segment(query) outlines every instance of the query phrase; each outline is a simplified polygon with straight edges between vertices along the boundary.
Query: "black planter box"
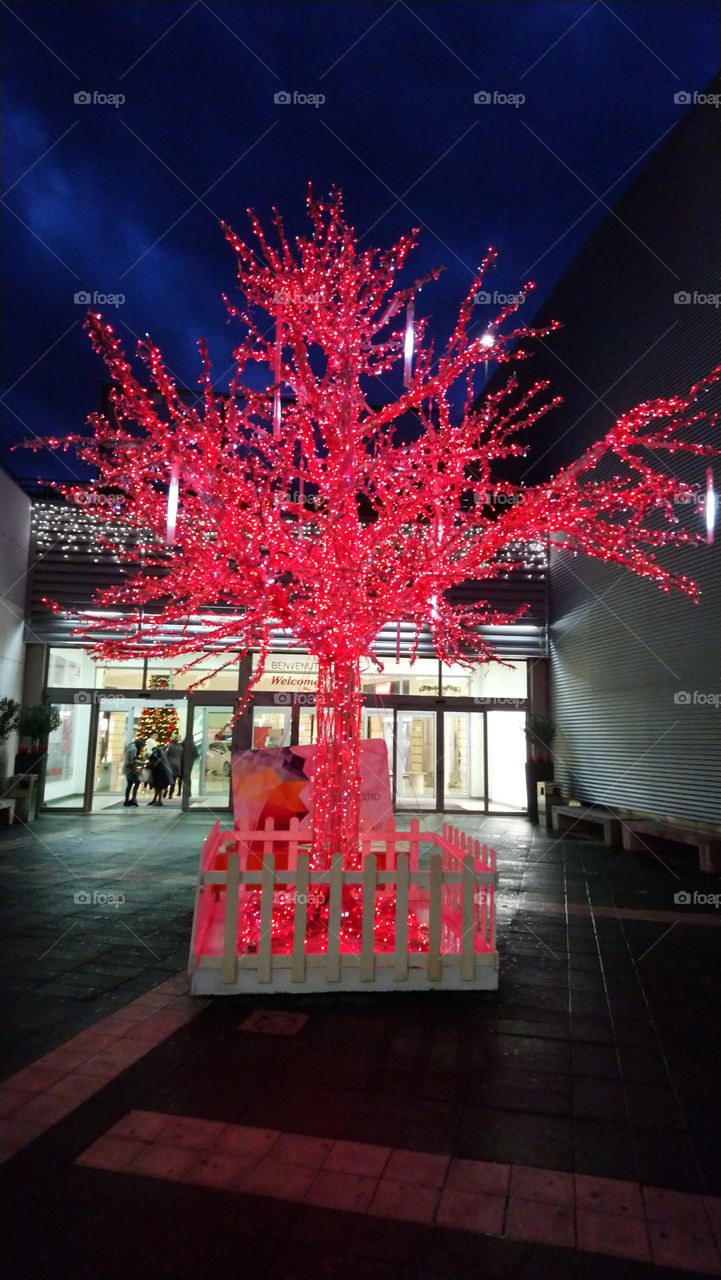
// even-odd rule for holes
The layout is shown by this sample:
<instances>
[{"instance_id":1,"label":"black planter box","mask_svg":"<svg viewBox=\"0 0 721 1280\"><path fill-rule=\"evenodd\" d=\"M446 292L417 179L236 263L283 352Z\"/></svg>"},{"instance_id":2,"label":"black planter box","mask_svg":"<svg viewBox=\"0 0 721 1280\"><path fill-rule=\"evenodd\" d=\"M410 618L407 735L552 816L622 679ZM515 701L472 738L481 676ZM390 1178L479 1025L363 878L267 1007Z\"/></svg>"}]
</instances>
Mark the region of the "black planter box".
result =
<instances>
[{"instance_id":1,"label":"black planter box","mask_svg":"<svg viewBox=\"0 0 721 1280\"><path fill-rule=\"evenodd\" d=\"M537 785L538 781L552 781L554 776L554 767L552 761L544 760L533 760L525 763L527 798L527 811L529 822L538 823L539 817L538 808Z\"/></svg>"},{"instance_id":2,"label":"black planter box","mask_svg":"<svg viewBox=\"0 0 721 1280\"><path fill-rule=\"evenodd\" d=\"M16 754L14 766L14 771L15 775L32 774L39 776L42 770L43 763L47 755L47 748L39 751L20 751Z\"/></svg>"}]
</instances>

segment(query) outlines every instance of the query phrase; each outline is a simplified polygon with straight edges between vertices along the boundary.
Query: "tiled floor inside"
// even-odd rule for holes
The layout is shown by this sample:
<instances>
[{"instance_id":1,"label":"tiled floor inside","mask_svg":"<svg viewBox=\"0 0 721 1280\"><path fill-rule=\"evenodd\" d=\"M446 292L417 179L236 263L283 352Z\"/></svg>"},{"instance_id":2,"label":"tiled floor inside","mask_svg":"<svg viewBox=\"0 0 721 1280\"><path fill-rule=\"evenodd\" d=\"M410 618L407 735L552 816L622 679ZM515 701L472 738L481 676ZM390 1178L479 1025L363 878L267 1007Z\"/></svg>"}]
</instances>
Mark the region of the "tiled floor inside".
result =
<instances>
[{"instance_id":1,"label":"tiled floor inside","mask_svg":"<svg viewBox=\"0 0 721 1280\"><path fill-rule=\"evenodd\" d=\"M500 867L499 940L502 985L497 993L189 1000L179 971L185 960L198 850L209 817L134 814L43 818L31 834L14 828L0 838L5 961L2 989L6 1157L0 1172L10 1228L5 1273L20 1276L114 1276L369 1277L434 1280L484 1276L621 1277L721 1272L720 910L701 896L721 891L719 881L698 873L689 854L658 860L604 849L584 839L546 837L519 819L454 819L497 846ZM292 1036L240 1028L254 1010L290 1009L307 1017Z\"/></svg>"}]
</instances>

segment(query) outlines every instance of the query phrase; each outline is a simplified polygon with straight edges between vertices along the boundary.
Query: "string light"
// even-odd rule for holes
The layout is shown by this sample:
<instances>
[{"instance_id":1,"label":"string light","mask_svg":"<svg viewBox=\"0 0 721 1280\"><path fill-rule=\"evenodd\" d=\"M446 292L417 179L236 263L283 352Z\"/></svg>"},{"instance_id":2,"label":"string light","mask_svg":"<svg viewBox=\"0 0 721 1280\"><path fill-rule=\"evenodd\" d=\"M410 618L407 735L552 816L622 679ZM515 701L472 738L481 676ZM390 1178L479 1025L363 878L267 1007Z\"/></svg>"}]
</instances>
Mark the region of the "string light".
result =
<instances>
[{"instance_id":1,"label":"string light","mask_svg":"<svg viewBox=\"0 0 721 1280\"><path fill-rule=\"evenodd\" d=\"M396 282L418 238L414 231L384 253L362 248L344 217L340 194L320 202L309 193L310 234L290 244L277 213L273 244L252 212L253 247L224 227L236 256L242 304L227 307L241 325L234 374L226 395L213 391L209 353L201 342L200 393L192 403L183 398L150 337L138 345L149 374L150 390L137 379L112 326L93 311L86 326L112 377L110 411L89 417L89 432L29 444L73 451L98 475L89 487L57 486L73 504L92 502L96 545L129 565L142 549L142 570L99 592L77 633L100 659L123 659L154 652L195 667L199 631L222 665L257 649L259 657L245 700L261 677L273 634L280 632L318 659L317 744L314 769L314 866L325 866L334 852L351 868L359 864L361 659L371 657L376 636L387 623L412 630L411 661L427 627L437 655L444 663L468 665L495 659L487 629L513 625L525 610L503 615L485 603L453 604L449 590L469 580L483 583L533 565L532 546L548 546L620 565L661 587L697 598L694 581L665 567L658 555L664 548L703 540L680 524L674 499L679 483L657 463L657 454L709 456L719 451L696 439L699 422L717 422L698 402L721 374L720 366L683 396L647 401L625 412L606 435L549 480L531 489L495 478L499 465L527 454L526 433L558 402L541 379L522 392L513 366L558 325L532 329L514 322L530 284L502 309L480 338L470 335L475 297L497 255L489 249L464 301L446 347L437 355L425 340L426 320L415 315L415 298L437 271L403 289ZM385 385L399 365L404 385L399 397L372 409L374 379ZM477 376L490 361L510 369L499 389L483 395ZM461 411L454 411L459 386L466 392ZM280 416L280 386L289 394ZM79 527L67 545L79 546Z\"/></svg>"}]
</instances>

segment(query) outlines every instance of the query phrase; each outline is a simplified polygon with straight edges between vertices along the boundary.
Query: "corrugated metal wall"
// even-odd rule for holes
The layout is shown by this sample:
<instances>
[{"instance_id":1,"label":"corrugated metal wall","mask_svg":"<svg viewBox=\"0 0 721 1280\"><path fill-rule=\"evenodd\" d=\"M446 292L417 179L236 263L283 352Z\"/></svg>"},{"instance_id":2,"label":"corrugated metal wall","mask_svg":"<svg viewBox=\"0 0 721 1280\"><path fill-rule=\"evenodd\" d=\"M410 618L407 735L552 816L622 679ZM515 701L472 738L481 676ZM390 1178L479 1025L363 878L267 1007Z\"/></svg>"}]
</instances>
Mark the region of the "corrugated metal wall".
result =
<instances>
[{"instance_id":1,"label":"corrugated metal wall","mask_svg":"<svg viewBox=\"0 0 721 1280\"><path fill-rule=\"evenodd\" d=\"M637 581L620 570L563 555L551 559L551 663L558 736L555 746L558 777L576 798L721 824L721 557L716 550L701 548L696 555L686 552L674 559L705 586L699 607L684 598L663 596L652 584Z\"/></svg>"},{"instance_id":2,"label":"corrugated metal wall","mask_svg":"<svg viewBox=\"0 0 721 1280\"><path fill-rule=\"evenodd\" d=\"M698 608L681 596L669 596L617 569L563 554L551 558L551 656L555 711L559 726L557 774L578 799L616 804L631 809L721 823L721 530L717 528L715 545L664 554L664 563L697 579L703 591ZM559 316L564 323L561 368L546 350L533 373L548 374L568 399L556 422L558 444L538 467L555 469L607 429L618 411L655 396L681 393L721 360L721 308L708 301L678 301L676 295L721 296L721 113L709 105L691 110L607 220L591 238L541 314ZM707 460L676 456L661 461L668 470L703 490ZM685 505L678 512L685 527L703 533L703 514ZM714 390L704 407L721 408L721 396ZM716 489L721 491L721 460L714 463ZM721 426L704 439L721 444Z\"/></svg>"}]
</instances>

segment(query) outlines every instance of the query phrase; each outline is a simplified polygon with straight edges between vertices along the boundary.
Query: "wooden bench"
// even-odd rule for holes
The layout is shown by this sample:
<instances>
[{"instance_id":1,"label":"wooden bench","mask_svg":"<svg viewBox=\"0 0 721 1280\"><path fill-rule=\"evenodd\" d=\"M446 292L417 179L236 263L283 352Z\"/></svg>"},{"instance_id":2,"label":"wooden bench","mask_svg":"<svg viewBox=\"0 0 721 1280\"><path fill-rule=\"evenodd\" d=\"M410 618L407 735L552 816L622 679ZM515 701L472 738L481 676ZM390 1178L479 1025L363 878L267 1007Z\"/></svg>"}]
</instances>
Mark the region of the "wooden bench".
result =
<instances>
[{"instance_id":1,"label":"wooden bench","mask_svg":"<svg viewBox=\"0 0 721 1280\"><path fill-rule=\"evenodd\" d=\"M620 843L621 831L621 822L617 815L610 811L591 807L567 805L554 805L552 811L553 829L558 832L589 825L602 827L603 833L603 841L606 846L612 846Z\"/></svg>"},{"instance_id":2,"label":"wooden bench","mask_svg":"<svg viewBox=\"0 0 721 1280\"><path fill-rule=\"evenodd\" d=\"M649 842L657 839L697 846L699 854L699 866L702 871L714 874L721 874L721 838L715 837L711 833L678 826L651 821L640 821L632 820L623 824L623 849L629 852L649 851Z\"/></svg>"}]
</instances>

